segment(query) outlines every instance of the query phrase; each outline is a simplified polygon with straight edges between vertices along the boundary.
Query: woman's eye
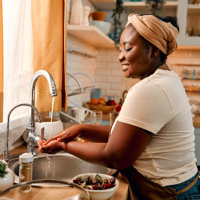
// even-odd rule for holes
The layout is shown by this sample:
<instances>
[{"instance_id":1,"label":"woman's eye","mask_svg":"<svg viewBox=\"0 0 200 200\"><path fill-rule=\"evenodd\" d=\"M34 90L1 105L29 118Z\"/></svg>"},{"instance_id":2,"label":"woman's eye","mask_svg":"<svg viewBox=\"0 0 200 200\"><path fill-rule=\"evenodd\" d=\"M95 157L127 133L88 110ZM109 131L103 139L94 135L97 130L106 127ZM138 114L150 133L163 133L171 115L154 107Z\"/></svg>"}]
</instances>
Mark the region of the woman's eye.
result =
<instances>
[{"instance_id":1,"label":"woman's eye","mask_svg":"<svg viewBox=\"0 0 200 200\"><path fill-rule=\"evenodd\" d=\"M126 48L125 51L129 51L133 48L131 46L130 48Z\"/></svg>"},{"instance_id":2,"label":"woman's eye","mask_svg":"<svg viewBox=\"0 0 200 200\"><path fill-rule=\"evenodd\" d=\"M130 48L120 49L119 48L119 52L126 51L128 52L129 51L133 48L131 46Z\"/></svg>"}]
</instances>

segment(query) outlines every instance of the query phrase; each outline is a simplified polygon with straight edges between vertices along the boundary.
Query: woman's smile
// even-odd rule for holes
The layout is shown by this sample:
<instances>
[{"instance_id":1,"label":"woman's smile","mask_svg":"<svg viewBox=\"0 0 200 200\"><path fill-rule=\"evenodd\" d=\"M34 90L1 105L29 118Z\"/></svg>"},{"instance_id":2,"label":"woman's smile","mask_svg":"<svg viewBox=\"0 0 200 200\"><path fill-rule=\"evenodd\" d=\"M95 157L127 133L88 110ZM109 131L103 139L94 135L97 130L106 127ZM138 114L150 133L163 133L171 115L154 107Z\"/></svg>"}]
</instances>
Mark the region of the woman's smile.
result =
<instances>
[{"instance_id":1,"label":"woman's smile","mask_svg":"<svg viewBox=\"0 0 200 200\"><path fill-rule=\"evenodd\" d=\"M124 72L128 70L129 66L129 64L126 64L122 65L122 71L124 71Z\"/></svg>"}]
</instances>

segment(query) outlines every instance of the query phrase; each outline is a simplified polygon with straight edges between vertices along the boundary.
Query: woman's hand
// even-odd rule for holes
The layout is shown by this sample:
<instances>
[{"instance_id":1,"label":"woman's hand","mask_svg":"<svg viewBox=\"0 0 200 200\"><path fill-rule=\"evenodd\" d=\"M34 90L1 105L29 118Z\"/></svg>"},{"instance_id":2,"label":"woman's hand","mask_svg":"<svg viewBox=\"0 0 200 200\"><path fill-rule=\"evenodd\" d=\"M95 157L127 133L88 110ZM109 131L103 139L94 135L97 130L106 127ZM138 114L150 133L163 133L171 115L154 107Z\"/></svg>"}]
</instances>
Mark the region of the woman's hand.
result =
<instances>
[{"instance_id":1,"label":"woman's hand","mask_svg":"<svg viewBox=\"0 0 200 200\"><path fill-rule=\"evenodd\" d=\"M46 141L42 143L46 145L53 141L56 140L60 142L68 142L73 140L80 135L80 125L75 125L71 127L67 129L66 129L57 135L53 137L47 141Z\"/></svg>"},{"instance_id":2,"label":"woman's hand","mask_svg":"<svg viewBox=\"0 0 200 200\"><path fill-rule=\"evenodd\" d=\"M47 153L51 154L56 153L63 149L64 143L65 142L59 142L58 140L54 140L47 143L49 144L46 144L46 141L42 140L41 139L38 143L39 149L42 153Z\"/></svg>"}]
</instances>

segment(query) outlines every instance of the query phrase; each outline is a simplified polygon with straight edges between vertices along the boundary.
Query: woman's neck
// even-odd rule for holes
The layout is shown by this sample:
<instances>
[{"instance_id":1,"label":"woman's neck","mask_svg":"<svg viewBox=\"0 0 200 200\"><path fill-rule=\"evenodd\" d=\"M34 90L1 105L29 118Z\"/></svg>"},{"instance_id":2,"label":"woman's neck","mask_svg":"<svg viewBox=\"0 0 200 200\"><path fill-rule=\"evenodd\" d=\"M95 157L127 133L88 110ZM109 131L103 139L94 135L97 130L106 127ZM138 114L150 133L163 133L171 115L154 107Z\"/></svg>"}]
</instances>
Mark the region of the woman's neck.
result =
<instances>
[{"instance_id":1,"label":"woman's neck","mask_svg":"<svg viewBox=\"0 0 200 200\"><path fill-rule=\"evenodd\" d=\"M165 63L161 65L157 68L159 69L166 70L170 70L167 64Z\"/></svg>"}]
</instances>

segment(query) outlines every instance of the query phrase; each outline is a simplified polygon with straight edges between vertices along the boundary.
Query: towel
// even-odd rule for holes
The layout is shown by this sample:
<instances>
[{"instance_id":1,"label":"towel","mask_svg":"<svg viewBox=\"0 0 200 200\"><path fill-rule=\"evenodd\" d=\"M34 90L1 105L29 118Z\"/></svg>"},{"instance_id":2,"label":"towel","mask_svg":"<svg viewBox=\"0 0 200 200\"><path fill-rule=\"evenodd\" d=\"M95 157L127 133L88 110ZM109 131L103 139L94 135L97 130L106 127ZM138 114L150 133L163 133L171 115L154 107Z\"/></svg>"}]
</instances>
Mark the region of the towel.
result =
<instances>
[{"instance_id":1,"label":"towel","mask_svg":"<svg viewBox=\"0 0 200 200\"><path fill-rule=\"evenodd\" d=\"M137 14L130 14L128 17L128 21L126 25L127 26L130 24L132 24L140 35L151 43L159 49L165 54L168 55L172 53L176 48L177 46L176 37L178 33L178 32L177 28L173 26L170 22L165 22L152 15L145 15L141 16Z\"/></svg>"}]
</instances>

